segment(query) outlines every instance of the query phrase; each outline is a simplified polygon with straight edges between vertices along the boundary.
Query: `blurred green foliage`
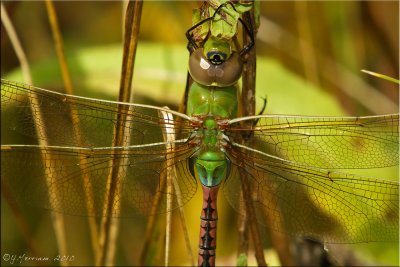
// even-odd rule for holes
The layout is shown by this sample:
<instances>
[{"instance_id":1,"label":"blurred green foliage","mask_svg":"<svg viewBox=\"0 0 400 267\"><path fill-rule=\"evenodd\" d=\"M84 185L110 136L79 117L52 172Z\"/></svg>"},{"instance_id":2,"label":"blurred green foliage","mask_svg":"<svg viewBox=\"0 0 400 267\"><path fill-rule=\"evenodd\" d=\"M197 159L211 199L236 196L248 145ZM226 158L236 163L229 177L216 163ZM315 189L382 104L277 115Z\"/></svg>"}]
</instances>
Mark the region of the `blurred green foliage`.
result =
<instances>
[{"instance_id":1,"label":"blurred green foliage","mask_svg":"<svg viewBox=\"0 0 400 267\"><path fill-rule=\"evenodd\" d=\"M341 89L350 88L354 85L340 73L344 69L367 82L391 101L398 104L398 93L397 86L359 72L362 68L398 78L399 69L399 49L398 2L386 1L261 1L261 27L258 32L257 53L274 59L307 82L312 83L318 88L334 96L347 113L354 115L371 114L362 104L363 95L350 97ZM122 43L122 6L121 2L105 1L94 4L90 2L65 2L61 1L56 3L62 33L65 41L67 58L83 47L102 46L106 44ZM192 9L198 7L200 2L180 1L145 1L141 24L140 37L141 41L160 42L167 44L186 44L184 33L191 24ZM54 56L54 48L46 14L45 5L41 2L23 2L5 2L30 61L33 66ZM1 63L2 75L17 67L18 63L3 28L2 30ZM114 60L121 60L118 54ZM386 104L378 102L377 107ZM155 57L149 59L150 64ZM96 72L96 68L89 70Z\"/></svg>"}]
</instances>

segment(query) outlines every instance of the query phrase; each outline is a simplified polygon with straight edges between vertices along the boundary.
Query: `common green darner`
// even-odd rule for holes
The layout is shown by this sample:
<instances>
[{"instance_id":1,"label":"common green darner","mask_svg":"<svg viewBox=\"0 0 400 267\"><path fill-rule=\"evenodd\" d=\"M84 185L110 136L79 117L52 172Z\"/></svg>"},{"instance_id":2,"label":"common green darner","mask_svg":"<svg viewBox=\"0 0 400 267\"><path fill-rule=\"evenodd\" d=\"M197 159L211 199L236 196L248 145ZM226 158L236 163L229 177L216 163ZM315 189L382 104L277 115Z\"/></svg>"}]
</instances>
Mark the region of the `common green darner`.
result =
<instances>
[{"instance_id":1,"label":"common green darner","mask_svg":"<svg viewBox=\"0 0 400 267\"><path fill-rule=\"evenodd\" d=\"M353 118L311 117L263 115L245 118L233 118L235 102L223 103L222 112L226 113L227 107L232 108L231 115L222 115L216 112L205 118L198 114L200 98L193 95L189 101L189 116L157 107L133 104L111 102L66 95L7 81L2 81L2 120L9 128L34 136L35 130L28 95L35 94L39 99L38 104L44 112L48 139L53 141L46 148L39 145L2 145L2 177L9 178L9 185L25 184L24 188L15 187L23 201L65 213L81 215L102 215L107 173L110 168L108 164L112 157L124 157L127 161L124 175L120 176L122 216L151 210L152 201L157 192L168 194L161 184L161 178L167 171L167 159L171 159L178 173L177 180L183 204L190 200L196 190L196 182L192 174L197 172L205 190L222 183L226 195L234 207L238 207L240 181L237 177L240 171L247 173L246 181L254 191L251 198L261 210L266 208L272 211L277 221L285 221L287 231L303 235L320 237L324 240L334 242L349 242L396 239L398 230L398 211L398 183L334 172L323 169L368 168L398 165L398 114ZM132 119L128 127L131 132L130 146L112 148L112 129L116 121L117 106L125 106ZM30 180L25 176L16 177L12 173L21 166L38 166L57 174L57 180L51 181L50 188L46 186L39 173L30 173ZM90 213L87 208L85 189L89 184L82 185L82 170L90 174L95 199L93 203L95 212ZM80 118L80 126L83 134L79 145L72 130L71 121L64 115L71 109L75 110ZM236 138L250 131L256 141L250 146L241 145ZM49 192L59 195L60 202L47 204ZM172 130L178 137L173 141L166 141L162 135ZM270 194L281 200L279 208L271 205L268 201ZM386 228L374 232L373 225L376 221L388 224ZM10 110L22 116L22 124L18 124L14 118L7 114ZM171 210L180 205L174 193L174 199ZM85 167L80 164L79 156L87 159ZM175 119L164 119L164 113L174 115ZM252 127L244 128L241 122L249 122ZM205 174L220 173L211 179ZM40 154L49 156L48 161L41 159ZM333 214L328 217L318 209ZM215 202L203 203L207 208ZM209 193L212 201L216 196ZM210 148L213 141L216 149ZM213 254L213 249L208 249L209 254ZM39 134L38 139L45 138Z\"/></svg>"}]
</instances>

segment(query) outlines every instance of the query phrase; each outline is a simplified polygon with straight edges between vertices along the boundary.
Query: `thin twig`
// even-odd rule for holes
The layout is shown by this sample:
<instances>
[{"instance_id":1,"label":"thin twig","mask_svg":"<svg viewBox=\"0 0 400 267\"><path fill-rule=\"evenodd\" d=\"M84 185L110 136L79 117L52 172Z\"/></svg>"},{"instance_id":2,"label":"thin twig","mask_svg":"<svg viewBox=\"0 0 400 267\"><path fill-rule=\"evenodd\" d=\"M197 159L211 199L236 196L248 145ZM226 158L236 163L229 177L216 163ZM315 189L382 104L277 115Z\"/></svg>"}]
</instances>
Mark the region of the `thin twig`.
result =
<instances>
[{"instance_id":1,"label":"thin twig","mask_svg":"<svg viewBox=\"0 0 400 267\"><path fill-rule=\"evenodd\" d=\"M10 209L16 220L18 228L20 229L21 235L27 245L28 250L32 257L39 257L40 255L34 244L32 232L26 219L23 213L17 204L15 199L7 183L3 183L3 178L1 181L1 195L10 207ZM39 261L33 261L38 265L39 265Z\"/></svg>"},{"instance_id":2,"label":"thin twig","mask_svg":"<svg viewBox=\"0 0 400 267\"><path fill-rule=\"evenodd\" d=\"M33 82L29 65L25 54L21 44L14 28L5 8L2 2L1 3L1 20L8 35L15 52L20 64L24 80L29 84L33 84Z\"/></svg>"},{"instance_id":3,"label":"thin twig","mask_svg":"<svg viewBox=\"0 0 400 267\"><path fill-rule=\"evenodd\" d=\"M243 75L243 91L242 96L243 112L242 116L250 116L255 114L255 82L256 64L255 47L248 53ZM254 245L256 259L259 266L266 266L262 243L259 237L260 233L253 204L250 200L251 198L251 189L247 184L246 174L241 171L242 186L245 202L246 212L252 223L249 225L252 238ZM268 220L267 225L268 231L275 249L277 250L283 265L293 265L293 261L290 253L288 240L285 238L280 236L270 227L274 222ZM255 21L254 13L250 12L246 12L243 17L245 22L253 26L253 33L255 37L257 33L257 29ZM274 220L269 213L268 215L269 210L267 208L264 213L267 213L267 218ZM249 145L253 140L250 140L246 143ZM250 129L252 125L247 125ZM276 200L271 199L271 203ZM283 228L283 224L279 227Z\"/></svg>"},{"instance_id":4,"label":"thin twig","mask_svg":"<svg viewBox=\"0 0 400 267\"><path fill-rule=\"evenodd\" d=\"M120 155L117 157L113 157L111 163L111 168L107 183L106 195L105 197L103 218L100 233L100 255L96 263L101 266L108 265L114 265L114 259L116 248L116 237L118 233L118 220L110 218L113 216L118 217L120 213L120 207L121 183L120 181L124 175L125 171L123 166L127 166L128 156ZM143 1L129 1L125 18L125 28L124 49L120 85L119 102L128 102L132 100L132 92L131 87L132 83L133 73L140 23L142 7ZM114 131L114 146L125 146L129 145L130 139L131 120L130 116L131 110L119 104L118 109L117 122Z\"/></svg>"},{"instance_id":5,"label":"thin twig","mask_svg":"<svg viewBox=\"0 0 400 267\"><path fill-rule=\"evenodd\" d=\"M294 4L296 13L298 17L297 22L298 30L300 34L299 35L304 37L299 40L299 44L301 51L303 67L305 74L307 80L316 86L320 88L320 81L318 75L318 66L315 54L310 26L310 19L307 19L309 15L308 10L308 1L295 1Z\"/></svg>"},{"instance_id":6,"label":"thin twig","mask_svg":"<svg viewBox=\"0 0 400 267\"><path fill-rule=\"evenodd\" d=\"M9 36L21 65L21 67L27 82L32 84L32 79L30 69L26 57L13 26L2 3L1 4L1 20ZM40 108L41 107L41 103L37 95L32 90L29 95L31 108L35 125L35 129L38 136L38 142L41 147L48 147L48 138L46 133L44 121L42 112ZM51 214L52 222L58 246L58 250L61 255L68 255L65 229L64 224L64 217L59 213L52 212ZM46 184L48 188L56 181L55 172L53 172L48 168L45 169ZM55 203L59 203L58 199L57 188L54 188L55 194L50 194L48 195L51 208ZM51 162L51 155L49 154L41 153L41 157L44 166L52 166L46 162ZM67 266L67 261L62 261L60 265Z\"/></svg>"},{"instance_id":7,"label":"thin twig","mask_svg":"<svg viewBox=\"0 0 400 267\"><path fill-rule=\"evenodd\" d=\"M140 257L139 264L143 266L146 265L147 261L147 255L150 247L151 241L155 227L156 223L156 216L153 214L156 214L158 210L159 206L161 202L161 191L163 191L166 185L166 175L161 175L159 185L160 183L160 190L157 191L153 200L150 213L153 216L150 216L148 221L147 224L145 235L144 242L142 250Z\"/></svg>"},{"instance_id":8,"label":"thin twig","mask_svg":"<svg viewBox=\"0 0 400 267\"><path fill-rule=\"evenodd\" d=\"M238 220L238 241L237 260L236 265L239 266L247 266L248 258L248 253L249 245L248 238L249 240L248 231L248 216L246 213L246 208L244 204L244 201L243 190L241 190L240 194L240 198L239 205L240 203L239 211L240 209Z\"/></svg>"},{"instance_id":9,"label":"thin twig","mask_svg":"<svg viewBox=\"0 0 400 267\"><path fill-rule=\"evenodd\" d=\"M194 266L194 258L191 247L190 242L188 231L186 225L186 220L185 218L182 200L182 196L180 188L177 179L179 179L177 171L174 166L173 157L174 146L172 145L175 138L175 134L179 129L174 129L173 118L171 113L162 112L165 124L171 126L167 128L167 133L163 132L164 140L170 144L167 150L171 152L167 154L167 163L168 169L167 173L167 218L166 235L166 239L165 266L168 266L169 260L169 250L170 242L169 238L170 234L170 224L171 208L168 207L171 207L172 198L170 196L176 194L176 198L179 208L180 220L182 224L183 236L184 234L186 248L189 258L191 265Z\"/></svg>"},{"instance_id":10,"label":"thin twig","mask_svg":"<svg viewBox=\"0 0 400 267\"><path fill-rule=\"evenodd\" d=\"M73 95L73 90L72 83L68 66L65 56L62 36L59 27L56 12L52 0L46 0L46 6L51 27L54 41L63 79L65 89L67 93ZM85 201L88 212L91 216L88 216L89 227L91 236L91 242L94 255L96 259L99 250L98 243L98 228L96 220L93 215L95 215L94 200L91 180L89 174L81 169L89 164L86 156L79 154L79 166L82 177L82 185L85 196ZM72 126L75 140L78 147L83 145L82 136L80 129L80 122L79 115L76 109L70 109L70 117L72 121Z\"/></svg>"},{"instance_id":11,"label":"thin twig","mask_svg":"<svg viewBox=\"0 0 400 267\"><path fill-rule=\"evenodd\" d=\"M255 209L251 200L251 189L248 184L248 177L246 173L242 170L240 170L240 176L243 193L244 196L246 196L245 199L246 214L251 221L252 222L248 224L253 242L255 251L255 255L258 266L268 266L265 260L262 242L260 238L260 233L256 218Z\"/></svg>"},{"instance_id":12,"label":"thin twig","mask_svg":"<svg viewBox=\"0 0 400 267\"><path fill-rule=\"evenodd\" d=\"M167 156L166 162L167 170L167 192L166 215L166 228L165 233L166 231L165 246L165 261L164 266L169 266L170 243L171 235L171 218L172 214L171 212L173 192L173 186L172 182L174 178L173 167L173 154L174 148L173 143L174 139L174 126L170 123L174 121L173 120L172 114L161 111L162 117L165 123L166 127L166 131L163 131L163 137L165 142L167 142L167 148L166 146Z\"/></svg>"},{"instance_id":13,"label":"thin twig","mask_svg":"<svg viewBox=\"0 0 400 267\"><path fill-rule=\"evenodd\" d=\"M243 70L242 79L242 116L251 116L255 114L255 106L256 76L256 48L254 43L254 47L245 55L245 62ZM254 16L253 12L247 12L243 14L243 18L244 22L248 25L255 25L254 20ZM243 34L243 38L244 42L249 43L251 38L249 37L244 30ZM257 27L252 27L254 38L257 32Z\"/></svg>"},{"instance_id":14,"label":"thin twig","mask_svg":"<svg viewBox=\"0 0 400 267\"><path fill-rule=\"evenodd\" d=\"M255 110L256 70L256 47L254 46L245 56L245 62L243 70L242 81L242 116L251 116L255 114ZM246 201L247 199L251 199L251 190L248 186L247 181L247 174L241 170L239 174L241 181L244 199L247 218L248 223L243 225L244 228L249 227L251 236L254 244L256 260L259 266L267 266L264 255L262 243L260 239L260 235L253 204L251 201ZM258 28L255 22L254 8L252 12L247 12L243 14L243 20L248 25L252 25L253 35L256 36ZM243 38L244 42L250 43L248 35L244 31ZM247 244L245 241L241 240L238 244L242 246ZM251 128L253 125L244 125L244 127ZM243 253L245 248L237 249ZM246 231L246 229L242 229L241 231Z\"/></svg>"},{"instance_id":15,"label":"thin twig","mask_svg":"<svg viewBox=\"0 0 400 267\"><path fill-rule=\"evenodd\" d=\"M188 254L189 260L191 266L195 266L194 257L191 247L190 242L189 235L186 222L183 205L182 202L182 195L177 181L178 175L175 167L174 169L174 176L173 183L176 195L177 195L177 199L179 208L180 219L182 226L183 233L185 241L186 249Z\"/></svg>"},{"instance_id":16,"label":"thin twig","mask_svg":"<svg viewBox=\"0 0 400 267\"><path fill-rule=\"evenodd\" d=\"M72 95L74 94L73 89L71 78L67 62L66 61L62 36L60 32L56 11L52 0L46 0L45 2L50 25L52 30L53 38L60 66L66 93Z\"/></svg>"}]
</instances>

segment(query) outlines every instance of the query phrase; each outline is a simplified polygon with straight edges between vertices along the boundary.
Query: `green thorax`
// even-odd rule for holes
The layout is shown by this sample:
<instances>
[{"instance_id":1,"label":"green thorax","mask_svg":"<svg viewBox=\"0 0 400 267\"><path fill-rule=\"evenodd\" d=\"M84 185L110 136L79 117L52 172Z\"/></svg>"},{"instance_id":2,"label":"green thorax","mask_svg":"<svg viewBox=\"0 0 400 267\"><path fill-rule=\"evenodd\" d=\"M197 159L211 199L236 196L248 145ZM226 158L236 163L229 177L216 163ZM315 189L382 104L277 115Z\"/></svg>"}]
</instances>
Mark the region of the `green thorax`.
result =
<instances>
[{"instance_id":1,"label":"green thorax","mask_svg":"<svg viewBox=\"0 0 400 267\"><path fill-rule=\"evenodd\" d=\"M204 86L197 83L193 83L190 89L188 97L187 114L190 116L206 116L220 118L233 118L237 116L237 105L238 107L237 98L238 90L236 85L225 87Z\"/></svg>"},{"instance_id":2,"label":"green thorax","mask_svg":"<svg viewBox=\"0 0 400 267\"><path fill-rule=\"evenodd\" d=\"M222 150L223 145L223 133L219 128L217 120L213 117L208 117L203 120L203 125L198 133L201 139L200 150L196 157L195 164L195 174L203 185L210 187L217 186L225 179L228 173L228 163L226 159L226 156Z\"/></svg>"},{"instance_id":3,"label":"green thorax","mask_svg":"<svg viewBox=\"0 0 400 267\"><path fill-rule=\"evenodd\" d=\"M225 141L223 139L223 132L220 128L218 121L222 119L229 119L237 116L237 86L219 87L209 87L201 85L197 83L193 83L189 92L188 99L187 114L191 116L197 117L203 120L202 125L197 132L197 136L200 140L200 149L195 157L194 166L195 174L203 185L209 187L218 186L229 174L229 163L223 150L223 145Z\"/></svg>"}]
</instances>

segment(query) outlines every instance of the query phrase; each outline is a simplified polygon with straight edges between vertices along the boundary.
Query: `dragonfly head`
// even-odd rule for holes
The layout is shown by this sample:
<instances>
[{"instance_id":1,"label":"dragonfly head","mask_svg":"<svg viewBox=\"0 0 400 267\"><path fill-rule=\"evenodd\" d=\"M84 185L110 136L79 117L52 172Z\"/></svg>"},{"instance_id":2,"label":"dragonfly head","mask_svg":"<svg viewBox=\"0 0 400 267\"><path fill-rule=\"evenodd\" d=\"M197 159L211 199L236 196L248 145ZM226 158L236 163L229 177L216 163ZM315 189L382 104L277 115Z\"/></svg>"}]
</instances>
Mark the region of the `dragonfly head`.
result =
<instances>
[{"instance_id":1,"label":"dragonfly head","mask_svg":"<svg viewBox=\"0 0 400 267\"><path fill-rule=\"evenodd\" d=\"M188 40L188 48L191 54L189 61L189 72L194 81L205 86L209 86L226 87L235 84L241 76L243 65L242 57L251 50L254 45L254 38L253 29L248 27L240 17L240 12L236 11L235 5L230 0L223 3L217 8L212 16L207 17L197 23L186 32L186 36ZM249 41L240 51L236 52L232 51L233 36L237 35L237 26L240 22L243 27L243 31L247 33ZM204 16L199 13L199 18Z\"/></svg>"},{"instance_id":2,"label":"dragonfly head","mask_svg":"<svg viewBox=\"0 0 400 267\"><path fill-rule=\"evenodd\" d=\"M208 187L212 187L220 185L223 180L230 174L230 162L226 158L225 154L220 151L205 151L195 158L190 162L190 170L193 176L198 178L203 185Z\"/></svg>"},{"instance_id":3,"label":"dragonfly head","mask_svg":"<svg viewBox=\"0 0 400 267\"><path fill-rule=\"evenodd\" d=\"M204 47L198 48L190 55L189 62L189 72L194 81L200 84L207 86L227 87L236 83L241 76L243 66L243 62L238 52L231 52L231 44L227 41L211 37L205 42Z\"/></svg>"}]
</instances>

